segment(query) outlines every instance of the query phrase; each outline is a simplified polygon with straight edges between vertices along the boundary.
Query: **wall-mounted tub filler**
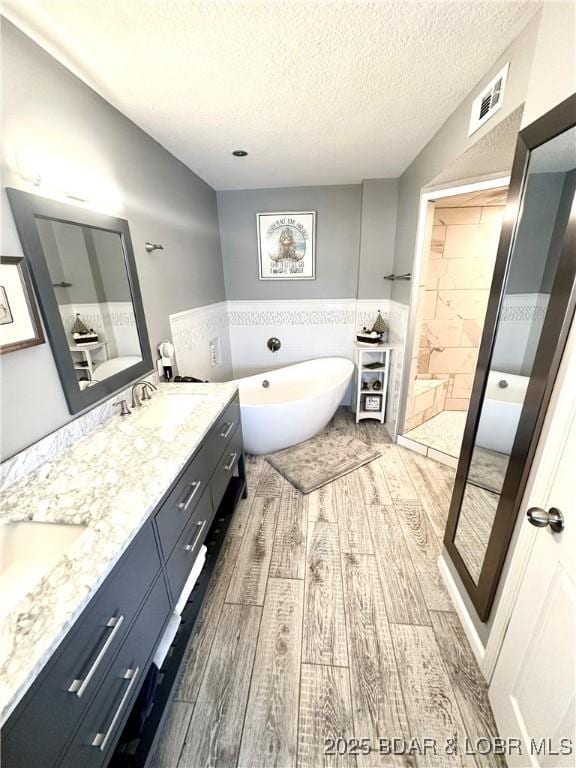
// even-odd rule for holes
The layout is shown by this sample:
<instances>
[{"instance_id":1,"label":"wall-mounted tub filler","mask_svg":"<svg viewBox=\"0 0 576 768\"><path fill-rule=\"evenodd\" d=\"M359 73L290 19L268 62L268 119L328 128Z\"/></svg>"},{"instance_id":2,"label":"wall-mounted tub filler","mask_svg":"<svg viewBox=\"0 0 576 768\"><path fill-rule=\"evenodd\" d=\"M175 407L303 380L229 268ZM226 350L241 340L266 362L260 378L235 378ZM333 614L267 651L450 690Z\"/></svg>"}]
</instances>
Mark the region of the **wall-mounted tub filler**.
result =
<instances>
[{"instance_id":1,"label":"wall-mounted tub filler","mask_svg":"<svg viewBox=\"0 0 576 768\"><path fill-rule=\"evenodd\" d=\"M278 351L281 347L281 341L276 337L270 337L267 342L267 346L270 351L274 353Z\"/></svg>"}]
</instances>

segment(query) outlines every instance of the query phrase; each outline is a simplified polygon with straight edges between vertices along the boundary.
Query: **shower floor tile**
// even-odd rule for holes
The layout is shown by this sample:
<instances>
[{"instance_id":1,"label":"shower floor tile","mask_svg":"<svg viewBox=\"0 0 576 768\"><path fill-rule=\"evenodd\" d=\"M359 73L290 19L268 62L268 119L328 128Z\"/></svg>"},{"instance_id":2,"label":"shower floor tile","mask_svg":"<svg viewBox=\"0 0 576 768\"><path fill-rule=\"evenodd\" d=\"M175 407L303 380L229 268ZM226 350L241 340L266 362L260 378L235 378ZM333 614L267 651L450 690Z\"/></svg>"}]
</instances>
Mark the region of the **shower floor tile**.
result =
<instances>
[{"instance_id":1,"label":"shower floor tile","mask_svg":"<svg viewBox=\"0 0 576 768\"><path fill-rule=\"evenodd\" d=\"M417 427L405 433L404 437L457 458L459 455L465 427L467 412L463 411L443 411Z\"/></svg>"}]
</instances>

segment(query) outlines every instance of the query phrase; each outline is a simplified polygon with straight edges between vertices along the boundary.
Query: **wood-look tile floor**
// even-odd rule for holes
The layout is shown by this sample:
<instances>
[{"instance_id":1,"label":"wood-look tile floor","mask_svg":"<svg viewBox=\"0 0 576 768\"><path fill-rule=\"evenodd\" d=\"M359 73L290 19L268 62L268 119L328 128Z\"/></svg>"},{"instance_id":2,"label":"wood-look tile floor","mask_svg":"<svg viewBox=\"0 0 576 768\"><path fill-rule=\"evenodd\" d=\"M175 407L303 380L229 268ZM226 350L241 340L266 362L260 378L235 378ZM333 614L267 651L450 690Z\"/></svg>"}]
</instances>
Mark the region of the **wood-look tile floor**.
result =
<instances>
[{"instance_id":1,"label":"wood-look tile floor","mask_svg":"<svg viewBox=\"0 0 576 768\"><path fill-rule=\"evenodd\" d=\"M383 457L305 497L294 489L261 457L247 457L249 496L239 506L228 533L185 663L183 674L152 765L162 768L239 767L316 768L322 766L504 766L499 757L450 754L450 745L497 735L485 684L441 580L437 563L454 478L452 469L391 443L382 427L373 423L354 424L351 415L341 408L329 428L349 431L380 448ZM415 748L412 754L381 755L379 739L397 740ZM368 754L353 754L354 740L366 740L373 751Z\"/></svg>"}]
</instances>

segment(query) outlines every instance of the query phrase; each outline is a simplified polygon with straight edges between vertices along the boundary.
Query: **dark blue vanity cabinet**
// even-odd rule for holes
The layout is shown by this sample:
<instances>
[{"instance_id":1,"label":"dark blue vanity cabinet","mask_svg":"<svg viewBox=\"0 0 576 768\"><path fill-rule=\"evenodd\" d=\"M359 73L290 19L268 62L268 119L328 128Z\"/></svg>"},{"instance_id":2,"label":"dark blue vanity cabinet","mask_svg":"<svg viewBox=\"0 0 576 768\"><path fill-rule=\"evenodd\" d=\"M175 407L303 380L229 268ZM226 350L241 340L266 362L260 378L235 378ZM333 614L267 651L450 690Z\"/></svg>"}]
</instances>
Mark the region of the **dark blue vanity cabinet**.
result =
<instances>
[{"instance_id":1,"label":"dark blue vanity cabinet","mask_svg":"<svg viewBox=\"0 0 576 768\"><path fill-rule=\"evenodd\" d=\"M2 768L99 768L109 764L134 768L145 763L151 754L190 637L222 543L236 505L246 488L238 396L234 397L151 516L133 540L2 729L1 762ZM183 612L181 625L161 671L150 670L154 652L203 543L209 548L205 565ZM148 715L144 721L136 710L146 689ZM138 720L139 728L133 728L133 720Z\"/></svg>"}]
</instances>

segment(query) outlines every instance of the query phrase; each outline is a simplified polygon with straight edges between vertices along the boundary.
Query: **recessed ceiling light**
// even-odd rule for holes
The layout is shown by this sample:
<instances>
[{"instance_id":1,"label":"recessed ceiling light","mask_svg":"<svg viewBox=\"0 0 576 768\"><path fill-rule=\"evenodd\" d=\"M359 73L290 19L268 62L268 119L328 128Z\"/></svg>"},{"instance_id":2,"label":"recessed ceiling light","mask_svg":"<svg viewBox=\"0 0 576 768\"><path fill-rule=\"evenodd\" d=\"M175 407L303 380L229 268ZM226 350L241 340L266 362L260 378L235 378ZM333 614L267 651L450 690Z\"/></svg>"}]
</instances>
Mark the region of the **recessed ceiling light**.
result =
<instances>
[{"instance_id":1,"label":"recessed ceiling light","mask_svg":"<svg viewBox=\"0 0 576 768\"><path fill-rule=\"evenodd\" d=\"M246 157L248 154L248 152L244 150L240 149L232 151L233 156L238 157Z\"/></svg>"}]
</instances>

